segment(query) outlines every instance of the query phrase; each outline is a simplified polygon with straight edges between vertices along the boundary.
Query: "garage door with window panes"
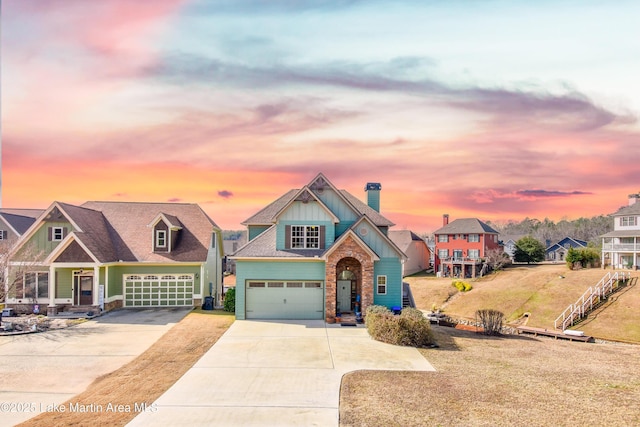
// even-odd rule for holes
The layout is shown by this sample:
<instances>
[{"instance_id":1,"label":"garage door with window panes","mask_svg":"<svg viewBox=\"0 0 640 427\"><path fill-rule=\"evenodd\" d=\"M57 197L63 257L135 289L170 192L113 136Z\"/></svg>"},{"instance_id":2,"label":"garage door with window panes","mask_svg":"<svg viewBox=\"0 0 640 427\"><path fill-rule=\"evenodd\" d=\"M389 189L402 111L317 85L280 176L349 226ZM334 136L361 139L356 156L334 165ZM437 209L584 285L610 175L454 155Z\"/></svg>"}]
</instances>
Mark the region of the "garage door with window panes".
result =
<instances>
[{"instance_id":1,"label":"garage door with window panes","mask_svg":"<svg viewBox=\"0 0 640 427\"><path fill-rule=\"evenodd\" d=\"M158 307L193 306L194 274L156 275L129 274L124 276L124 307Z\"/></svg>"},{"instance_id":2,"label":"garage door with window panes","mask_svg":"<svg viewBox=\"0 0 640 427\"><path fill-rule=\"evenodd\" d=\"M271 281L249 280L246 287L246 319L324 319L324 287L322 281Z\"/></svg>"}]
</instances>

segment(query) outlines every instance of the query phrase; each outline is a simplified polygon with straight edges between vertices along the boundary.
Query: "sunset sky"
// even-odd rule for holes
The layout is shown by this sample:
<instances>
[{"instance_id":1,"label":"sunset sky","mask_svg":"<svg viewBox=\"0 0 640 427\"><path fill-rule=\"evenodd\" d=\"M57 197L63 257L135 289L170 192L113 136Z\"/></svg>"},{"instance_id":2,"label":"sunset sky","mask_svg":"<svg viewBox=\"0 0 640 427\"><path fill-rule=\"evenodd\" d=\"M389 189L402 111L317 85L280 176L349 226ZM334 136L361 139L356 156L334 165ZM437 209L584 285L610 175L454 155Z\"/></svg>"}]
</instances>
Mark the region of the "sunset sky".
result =
<instances>
[{"instance_id":1,"label":"sunset sky","mask_svg":"<svg viewBox=\"0 0 640 427\"><path fill-rule=\"evenodd\" d=\"M223 229L241 229L240 223L291 188L299 188L322 171L336 186L364 199L365 182L380 182L382 212L400 228L428 233L440 227L442 214L496 221L529 218L571 219L611 213L627 203L627 195L640 191L640 1L483 1L321 0L317 1L199 0L1 0L2 207L45 208L54 200L79 204L89 200L197 202Z\"/></svg>"}]
</instances>

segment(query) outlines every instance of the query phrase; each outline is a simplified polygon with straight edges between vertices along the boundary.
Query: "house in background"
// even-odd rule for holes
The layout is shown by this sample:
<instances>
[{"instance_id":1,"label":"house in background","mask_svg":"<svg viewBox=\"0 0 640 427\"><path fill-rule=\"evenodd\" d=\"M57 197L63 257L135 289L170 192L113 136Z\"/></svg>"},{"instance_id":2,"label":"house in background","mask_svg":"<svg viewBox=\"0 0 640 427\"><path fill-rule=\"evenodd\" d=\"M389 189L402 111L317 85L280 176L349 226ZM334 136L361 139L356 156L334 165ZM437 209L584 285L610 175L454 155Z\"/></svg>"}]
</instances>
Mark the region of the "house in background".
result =
<instances>
[{"instance_id":1,"label":"house in background","mask_svg":"<svg viewBox=\"0 0 640 427\"><path fill-rule=\"evenodd\" d=\"M637 269L640 264L640 193L628 195L628 206L621 208L612 215L614 223L614 230L602 236L602 262L603 268L610 265L614 268L632 268Z\"/></svg>"},{"instance_id":2,"label":"house in background","mask_svg":"<svg viewBox=\"0 0 640 427\"><path fill-rule=\"evenodd\" d=\"M516 246L516 242L522 238L526 236L526 234L519 234L515 235L499 235L499 242L502 246L504 251L511 259L513 262Z\"/></svg>"},{"instance_id":3,"label":"house in background","mask_svg":"<svg viewBox=\"0 0 640 427\"><path fill-rule=\"evenodd\" d=\"M16 242L29 228L44 211L41 209L0 209L0 240Z\"/></svg>"},{"instance_id":4,"label":"house in background","mask_svg":"<svg viewBox=\"0 0 640 427\"><path fill-rule=\"evenodd\" d=\"M567 253L570 248L578 249L587 247L587 242L569 237L566 237L552 245L548 245L545 251L545 260L549 261L558 262L564 262Z\"/></svg>"},{"instance_id":5,"label":"house in background","mask_svg":"<svg viewBox=\"0 0 640 427\"><path fill-rule=\"evenodd\" d=\"M339 190L321 173L301 188L291 190L243 222L248 228L249 242L232 256L236 262L236 319L324 319L331 322L337 313L360 312L365 313L367 307L374 304L389 307L402 307L402 265L407 256L388 238L389 228L394 224L380 214L380 200L381 184L369 182L366 187L367 204L344 190Z\"/></svg>"},{"instance_id":6,"label":"house in background","mask_svg":"<svg viewBox=\"0 0 640 427\"><path fill-rule=\"evenodd\" d=\"M389 237L404 254L408 257L403 266L403 276L407 276L424 270L430 267L431 252L429 249L425 240L410 230L389 230Z\"/></svg>"},{"instance_id":7,"label":"house in background","mask_svg":"<svg viewBox=\"0 0 640 427\"><path fill-rule=\"evenodd\" d=\"M482 259L489 250L500 249L498 238L498 232L487 224L475 218L469 218L457 219L449 223L449 215L445 214L443 218L443 227L434 232L436 245L435 262L435 272L442 277L451 277L474 278L480 274Z\"/></svg>"},{"instance_id":8,"label":"house in background","mask_svg":"<svg viewBox=\"0 0 640 427\"><path fill-rule=\"evenodd\" d=\"M6 304L20 312L31 312L36 304L52 315L62 311L106 311L120 307L167 307L199 305L204 297L212 294L219 304L222 275L222 241L220 229L197 204L169 203L89 202L80 206L55 202L39 216L18 241L10 257L9 278L16 271L21 271L14 288L9 290ZM30 268L26 270L19 267L29 264ZM42 255L34 261L35 252Z\"/></svg>"}]
</instances>

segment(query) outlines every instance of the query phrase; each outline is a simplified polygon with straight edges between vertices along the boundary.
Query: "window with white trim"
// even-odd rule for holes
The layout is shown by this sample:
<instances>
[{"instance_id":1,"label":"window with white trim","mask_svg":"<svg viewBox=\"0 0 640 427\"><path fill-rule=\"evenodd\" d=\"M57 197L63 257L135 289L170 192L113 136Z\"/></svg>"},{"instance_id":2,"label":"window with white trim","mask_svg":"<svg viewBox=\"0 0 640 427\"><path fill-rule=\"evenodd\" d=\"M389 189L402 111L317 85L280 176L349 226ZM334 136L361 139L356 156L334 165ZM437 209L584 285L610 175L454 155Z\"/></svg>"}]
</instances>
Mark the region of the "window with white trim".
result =
<instances>
[{"instance_id":1,"label":"window with white trim","mask_svg":"<svg viewBox=\"0 0 640 427\"><path fill-rule=\"evenodd\" d=\"M386 294L387 292L387 276L385 275L381 275L377 276L377 293L380 294Z\"/></svg>"},{"instance_id":2,"label":"window with white trim","mask_svg":"<svg viewBox=\"0 0 640 427\"><path fill-rule=\"evenodd\" d=\"M447 249L439 249L438 252L438 257L441 259L447 259L449 255L449 250Z\"/></svg>"},{"instance_id":3,"label":"window with white trim","mask_svg":"<svg viewBox=\"0 0 640 427\"><path fill-rule=\"evenodd\" d=\"M167 231L165 230L156 230L156 247L161 248L166 248L167 244Z\"/></svg>"},{"instance_id":4,"label":"window with white trim","mask_svg":"<svg viewBox=\"0 0 640 427\"><path fill-rule=\"evenodd\" d=\"M480 253L479 249L469 249L468 252L468 257L471 259L479 259L480 257Z\"/></svg>"},{"instance_id":5,"label":"window with white trim","mask_svg":"<svg viewBox=\"0 0 640 427\"><path fill-rule=\"evenodd\" d=\"M438 237L438 242L448 242L448 235L446 234L439 234Z\"/></svg>"},{"instance_id":6,"label":"window with white trim","mask_svg":"<svg viewBox=\"0 0 640 427\"><path fill-rule=\"evenodd\" d=\"M479 234L469 234L468 237L468 242L479 242Z\"/></svg>"},{"instance_id":7,"label":"window with white trim","mask_svg":"<svg viewBox=\"0 0 640 427\"><path fill-rule=\"evenodd\" d=\"M31 299L44 298L48 298L49 294L49 272L26 272L16 279L16 283L11 293L14 298L19 299L27 298Z\"/></svg>"},{"instance_id":8,"label":"window with white trim","mask_svg":"<svg viewBox=\"0 0 640 427\"><path fill-rule=\"evenodd\" d=\"M51 237L52 235L52 241L62 241L64 236L64 228L62 227L52 227L52 232Z\"/></svg>"},{"instance_id":9,"label":"window with white trim","mask_svg":"<svg viewBox=\"0 0 640 427\"><path fill-rule=\"evenodd\" d=\"M320 246L320 226L291 226L291 249L318 249Z\"/></svg>"},{"instance_id":10,"label":"window with white trim","mask_svg":"<svg viewBox=\"0 0 640 427\"><path fill-rule=\"evenodd\" d=\"M623 216L625 217L620 217L620 226L636 226L637 224L637 217L635 216Z\"/></svg>"}]
</instances>

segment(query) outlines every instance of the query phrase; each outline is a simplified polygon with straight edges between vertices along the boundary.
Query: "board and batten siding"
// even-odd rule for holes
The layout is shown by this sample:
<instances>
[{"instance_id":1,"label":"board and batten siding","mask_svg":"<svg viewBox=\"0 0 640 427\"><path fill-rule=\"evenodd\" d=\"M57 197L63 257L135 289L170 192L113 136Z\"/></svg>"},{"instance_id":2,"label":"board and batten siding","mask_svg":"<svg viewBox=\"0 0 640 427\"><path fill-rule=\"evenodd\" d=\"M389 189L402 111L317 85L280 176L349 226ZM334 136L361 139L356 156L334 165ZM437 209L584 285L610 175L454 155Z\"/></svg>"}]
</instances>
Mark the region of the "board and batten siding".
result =
<instances>
[{"instance_id":1,"label":"board and batten siding","mask_svg":"<svg viewBox=\"0 0 640 427\"><path fill-rule=\"evenodd\" d=\"M293 221L283 221L278 224L276 232L276 247L278 250L282 250L286 248L286 227L291 225L320 226L324 226L325 237L324 242L326 248L330 247L334 242L335 231L334 224L331 222Z\"/></svg>"},{"instance_id":2,"label":"board and batten siding","mask_svg":"<svg viewBox=\"0 0 640 427\"><path fill-rule=\"evenodd\" d=\"M356 228L356 232L361 239L381 258L393 258L398 257L397 251L391 246L387 240L380 236L373 226L366 222L361 222ZM366 234L361 232L363 228L367 230Z\"/></svg>"},{"instance_id":3,"label":"board and batten siding","mask_svg":"<svg viewBox=\"0 0 640 427\"><path fill-rule=\"evenodd\" d=\"M399 258L382 258L374 263L374 305L381 305L390 308L394 306L402 306L402 264ZM387 291L386 295L379 295L377 292L377 277L384 274L387 278Z\"/></svg>"},{"instance_id":4,"label":"board and batten siding","mask_svg":"<svg viewBox=\"0 0 640 427\"><path fill-rule=\"evenodd\" d=\"M49 240L49 229L52 227L59 227L66 229L65 238L73 229L72 225L68 222L61 221L59 222L45 222L41 227L36 230L27 243L23 245L16 255L12 257L12 260L19 261L33 261L34 254L29 252L31 246L36 247L38 251L42 250L46 258L58 245L61 241L55 241ZM23 257L29 258L24 260Z\"/></svg>"},{"instance_id":5,"label":"board and batten siding","mask_svg":"<svg viewBox=\"0 0 640 427\"><path fill-rule=\"evenodd\" d=\"M352 224L356 221L359 216L348 204L346 204L341 195L336 194L332 189L328 188L321 194L315 194L331 211L334 215L338 217L341 223L346 221Z\"/></svg>"},{"instance_id":6,"label":"board and batten siding","mask_svg":"<svg viewBox=\"0 0 640 427\"><path fill-rule=\"evenodd\" d=\"M236 319L245 319L246 307L246 281L251 280L313 280L322 281L324 289L325 273L325 265L324 261L306 261L290 262L284 261L280 262L276 261L256 261L236 260L237 265L236 288Z\"/></svg>"}]
</instances>

